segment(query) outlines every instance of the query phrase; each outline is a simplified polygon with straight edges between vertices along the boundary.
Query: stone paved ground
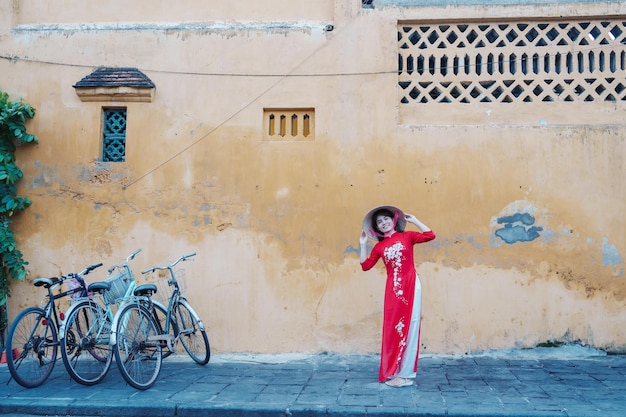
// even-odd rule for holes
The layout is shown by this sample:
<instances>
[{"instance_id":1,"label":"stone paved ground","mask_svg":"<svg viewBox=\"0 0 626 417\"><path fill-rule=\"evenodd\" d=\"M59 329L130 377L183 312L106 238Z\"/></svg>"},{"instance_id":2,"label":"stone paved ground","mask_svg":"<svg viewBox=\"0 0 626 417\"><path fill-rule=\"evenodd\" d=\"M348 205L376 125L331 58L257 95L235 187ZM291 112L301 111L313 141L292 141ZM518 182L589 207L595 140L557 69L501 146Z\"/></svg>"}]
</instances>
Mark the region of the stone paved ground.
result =
<instances>
[{"instance_id":1,"label":"stone paved ground","mask_svg":"<svg viewBox=\"0 0 626 417\"><path fill-rule=\"evenodd\" d=\"M200 367L182 354L166 359L156 385L145 391L136 390L125 383L114 364L104 381L92 387L81 386L70 379L60 360L50 380L38 388L26 389L12 381L7 384L10 376L7 365L0 365L0 415L134 416L140 415L161 416L362 416L366 415L385 416L503 416L626 417L626 356L601 356L576 359L528 359L479 356L422 356L415 386L397 389L377 382L378 355L343 356L322 354L289 358L266 356L214 356L208 366Z\"/></svg>"}]
</instances>

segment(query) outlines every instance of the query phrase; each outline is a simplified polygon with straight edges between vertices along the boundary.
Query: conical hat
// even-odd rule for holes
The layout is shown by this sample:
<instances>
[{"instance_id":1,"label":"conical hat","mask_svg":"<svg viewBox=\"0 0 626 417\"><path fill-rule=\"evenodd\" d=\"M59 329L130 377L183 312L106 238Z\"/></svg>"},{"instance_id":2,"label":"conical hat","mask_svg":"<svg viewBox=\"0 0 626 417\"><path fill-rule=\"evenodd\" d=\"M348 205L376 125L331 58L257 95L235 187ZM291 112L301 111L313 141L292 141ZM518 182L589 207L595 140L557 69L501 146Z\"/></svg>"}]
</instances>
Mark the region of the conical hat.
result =
<instances>
[{"instance_id":1,"label":"conical hat","mask_svg":"<svg viewBox=\"0 0 626 417\"><path fill-rule=\"evenodd\" d=\"M376 207L369 211L365 216L362 223L362 227L368 237L374 240L378 240L378 236L376 231L372 229L372 217L377 211L382 209L386 209L394 213L394 218L396 222L396 230L400 231L404 231L406 226L406 220L403 211L397 207L388 205Z\"/></svg>"}]
</instances>

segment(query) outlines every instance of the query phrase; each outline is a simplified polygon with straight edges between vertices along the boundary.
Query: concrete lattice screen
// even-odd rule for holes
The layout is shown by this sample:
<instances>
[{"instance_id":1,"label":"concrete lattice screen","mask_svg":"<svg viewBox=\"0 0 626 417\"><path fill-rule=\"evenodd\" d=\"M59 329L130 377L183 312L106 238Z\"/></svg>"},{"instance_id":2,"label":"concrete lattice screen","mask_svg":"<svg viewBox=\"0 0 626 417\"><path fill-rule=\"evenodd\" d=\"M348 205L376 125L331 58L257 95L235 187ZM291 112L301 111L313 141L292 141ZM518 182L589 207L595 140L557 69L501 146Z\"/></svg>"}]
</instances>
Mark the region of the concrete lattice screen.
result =
<instances>
[{"instance_id":1,"label":"concrete lattice screen","mask_svg":"<svg viewBox=\"0 0 626 417\"><path fill-rule=\"evenodd\" d=\"M404 104L449 103L475 103L479 102L510 103L599 101L606 102L626 101L626 21L602 19L581 21L457 23L399 23L398 28L400 102Z\"/></svg>"}]
</instances>

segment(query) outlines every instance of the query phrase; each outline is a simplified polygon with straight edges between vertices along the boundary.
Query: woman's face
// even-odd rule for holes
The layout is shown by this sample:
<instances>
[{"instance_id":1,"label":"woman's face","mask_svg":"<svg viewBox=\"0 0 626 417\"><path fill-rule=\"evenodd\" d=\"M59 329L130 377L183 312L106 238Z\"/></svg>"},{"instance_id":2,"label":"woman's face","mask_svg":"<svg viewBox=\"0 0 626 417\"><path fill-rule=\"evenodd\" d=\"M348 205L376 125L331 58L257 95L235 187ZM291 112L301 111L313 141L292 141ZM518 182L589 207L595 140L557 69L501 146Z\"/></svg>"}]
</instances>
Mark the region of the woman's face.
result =
<instances>
[{"instance_id":1,"label":"woman's face","mask_svg":"<svg viewBox=\"0 0 626 417\"><path fill-rule=\"evenodd\" d=\"M376 218L376 223L377 227L382 234L385 235L390 232L394 230L393 218L387 215L378 215Z\"/></svg>"}]
</instances>

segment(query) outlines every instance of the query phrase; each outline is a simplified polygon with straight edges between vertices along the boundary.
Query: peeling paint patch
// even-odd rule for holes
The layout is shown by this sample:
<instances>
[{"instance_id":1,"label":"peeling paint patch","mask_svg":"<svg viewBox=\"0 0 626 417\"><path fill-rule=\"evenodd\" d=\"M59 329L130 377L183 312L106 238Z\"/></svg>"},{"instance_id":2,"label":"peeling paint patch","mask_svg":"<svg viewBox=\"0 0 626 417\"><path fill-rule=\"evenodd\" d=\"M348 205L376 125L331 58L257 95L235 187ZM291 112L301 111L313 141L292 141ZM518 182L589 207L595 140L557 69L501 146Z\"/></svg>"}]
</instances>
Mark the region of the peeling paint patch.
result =
<instances>
[{"instance_id":1,"label":"peeling paint patch","mask_svg":"<svg viewBox=\"0 0 626 417\"><path fill-rule=\"evenodd\" d=\"M550 242L556 237L556 238L561 237L567 237L565 238L571 237L571 233L567 233L563 232L562 233L558 233L552 230L546 229L545 228L541 230L541 236L545 241L549 243Z\"/></svg>"},{"instance_id":2,"label":"peeling paint patch","mask_svg":"<svg viewBox=\"0 0 626 417\"><path fill-rule=\"evenodd\" d=\"M501 216L492 218L492 227L493 233L491 241L492 246L499 246L503 242L510 245L523 242L529 242L541 237L549 239L553 237L553 233L544 231L544 227L537 225L537 221L535 217L536 209L532 204L527 201L515 201L508 206L503 212Z\"/></svg>"},{"instance_id":3,"label":"peeling paint patch","mask_svg":"<svg viewBox=\"0 0 626 417\"><path fill-rule=\"evenodd\" d=\"M29 189L36 189L40 187L48 187L54 182L59 181L58 176L56 172L51 168L46 167L42 167L40 162L38 161L33 165L40 170L40 174L32 176L32 181Z\"/></svg>"},{"instance_id":4,"label":"peeling paint patch","mask_svg":"<svg viewBox=\"0 0 626 417\"><path fill-rule=\"evenodd\" d=\"M476 240L474 236L462 234L463 235L458 235L454 242L454 243L458 245L459 243L466 242L476 249L478 250L482 250L483 249L483 245L482 245L477 241Z\"/></svg>"},{"instance_id":5,"label":"peeling paint patch","mask_svg":"<svg viewBox=\"0 0 626 417\"><path fill-rule=\"evenodd\" d=\"M32 24L22 24L15 27L12 32L18 35L45 32L125 31L204 31L212 33L229 32L275 31L279 33L296 30L306 32L314 30L322 30L330 23L326 21L309 20L295 21L265 21L261 22L245 20L233 21L213 21L209 23L177 23L157 23L153 22L143 23L127 22L105 23L84 23L76 24L72 23Z\"/></svg>"},{"instance_id":6,"label":"peeling paint patch","mask_svg":"<svg viewBox=\"0 0 626 417\"><path fill-rule=\"evenodd\" d=\"M624 262L622 257L619 252L615 246L609 243L608 238L604 237L602 245L602 266L605 267L610 266L615 269L616 277L623 277L623 272Z\"/></svg>"},{"instance_id":7,"label":"peeling paint patch","mask_svg":"<svg viewBox=\"0 0 626 417\"><path fill-rule=\"evenodd\" d=\"M247 226L248 224L248 219L250 215L250 204L246 204L246 207L245 212L238 216L237 217L238 226Z\"/></svg>"},{"instance_id":8,"label":"peeling paint patch","mask_svg":"<svg viewBox=\"0 0 626 417\"><path fill-rule=\"evenodd\" d=\"M78 167L79 173L77 178L81 181L88 182L91 184L101 184L99 185L110 183L112 179L112 171L108 163L100 161L94 161L90 167L82 166Z\"/></svg>"},{"instance_id":9,"label":"peeling paint patch","mask_svg":"<svg viewBox=\"0 0 626 417\"><path fill-rule=\"evenodd\" d=\"M438 236L436 240L430 241L419 246L425 249L428 248L436 250L439 250L443 248L447 248L454 247L460 250L462 250L468 245L477 250L481 250L484 249L484 246L478 242L476 238L473 236L465 234L460 234L452 238L447 238Z\"/></svg>"},{"instance_id":10,"label":"peeling paint patch","mask_svg":"<svg viewBox=\"0 0 626 417\"><path fill-rule=\"evenodd\" d=\"M516 213L515 215L503 217L497 219L498 224L502 224L505 226L495 231L495 235L502 239L508 244L512 244L531 241L536 239L541 235L538 233L544 229L539 226L534 226L535 218L528 213Z\"/></svg>"},{"instance_id":11,"label":"peeling paint patch","mask_svg":"<svg viewBox=\"0 0 626 417\"><path fill-rule=\"evenodd\" d=\"M348 245L344 251L344 255L345 253L346 255L354 253L355 254L359 254L360 252L360 250L356 248L351 245Z\"/></svg>"},{"instance_id":12,"label":"peeling paint patch","mask_svg":"<svg viewBox=\"0 0 626 417\"><path fill-rule=\"evenodd\" d=\"M193 227L205 226L213 224L212 223L211 218L207 216L197 217L199 216L194 216L194 219L190 222Z\"/></svg>"}]
</instances>

